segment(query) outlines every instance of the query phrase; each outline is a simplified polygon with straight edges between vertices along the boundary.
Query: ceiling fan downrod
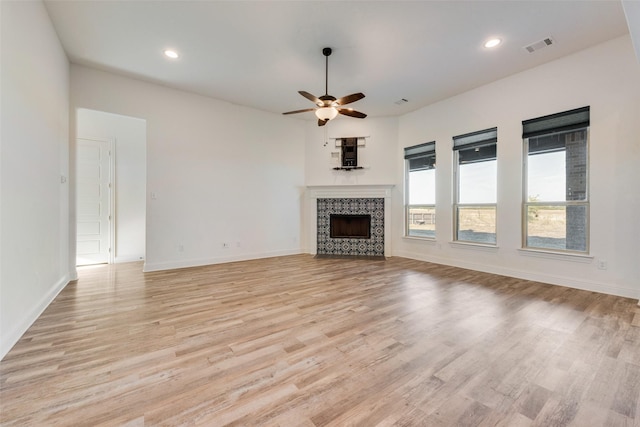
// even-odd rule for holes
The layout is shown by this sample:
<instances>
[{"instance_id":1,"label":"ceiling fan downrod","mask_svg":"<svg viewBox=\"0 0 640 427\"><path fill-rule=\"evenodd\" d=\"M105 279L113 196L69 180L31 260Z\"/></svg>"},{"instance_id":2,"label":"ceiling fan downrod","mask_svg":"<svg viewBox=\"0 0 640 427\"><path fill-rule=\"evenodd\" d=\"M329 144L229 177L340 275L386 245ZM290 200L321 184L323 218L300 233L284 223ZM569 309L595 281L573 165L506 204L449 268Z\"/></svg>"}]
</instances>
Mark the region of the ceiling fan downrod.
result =
<instances>
[{"instance_id":1,"label":"ceiling fan downrod","mask_svg":"<svg viewBox=\"0 0 640 427\"><path fill-rule=\"evenodd\" d=\"M326 48L323 48L322 52L325 57L326 61L325 62L325 96L328 96L328 58L331 54L332 53L332 49L328 47L324 47Z\"/></svg>"}]
</instances>

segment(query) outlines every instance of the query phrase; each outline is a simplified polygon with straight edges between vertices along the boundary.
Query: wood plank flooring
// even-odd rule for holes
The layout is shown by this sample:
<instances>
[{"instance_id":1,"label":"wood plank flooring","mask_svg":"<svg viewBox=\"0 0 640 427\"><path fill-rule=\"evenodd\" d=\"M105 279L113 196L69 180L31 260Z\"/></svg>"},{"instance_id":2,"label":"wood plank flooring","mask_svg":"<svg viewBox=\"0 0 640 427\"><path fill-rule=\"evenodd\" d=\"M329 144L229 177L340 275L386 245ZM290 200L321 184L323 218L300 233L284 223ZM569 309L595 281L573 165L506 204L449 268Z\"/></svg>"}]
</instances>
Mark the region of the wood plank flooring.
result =
<instances>
[{"instance_id":1,"label":"wood plank flooring","mask_svg":"<svg viewBox=\"0 0 640 427\"><path fill-rule=\"evenodd\" d=\"M640 426L640 310L634 300L398 258L382 261L314 258L308 254L145 274L140 263L81 268L79 281L68 285L0 363L0 423L4 426L175 426L179 425L298 426Z\"/></svg>"}]
</instances>

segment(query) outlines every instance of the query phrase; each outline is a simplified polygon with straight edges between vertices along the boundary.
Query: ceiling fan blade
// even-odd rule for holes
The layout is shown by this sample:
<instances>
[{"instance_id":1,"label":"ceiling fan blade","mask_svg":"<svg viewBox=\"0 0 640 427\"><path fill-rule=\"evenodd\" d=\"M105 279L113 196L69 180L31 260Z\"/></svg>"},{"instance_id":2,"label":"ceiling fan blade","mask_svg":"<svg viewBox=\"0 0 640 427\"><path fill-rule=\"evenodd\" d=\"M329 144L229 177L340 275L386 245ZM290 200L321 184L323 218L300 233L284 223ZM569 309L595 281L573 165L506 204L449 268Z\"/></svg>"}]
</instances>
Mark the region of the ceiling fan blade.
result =
<instances>
[{"instance_id":1,"label":"ceiling fan blade","mask_svg":"<svg viewBox=\"0 0 640 427\"><path fill-rule=\"evenodd\" d=\"M336 100L337 105L345 105L359 100L365 97L366 96L362 93L353 93L355 94L348 95L343 97Z\"/></svg>"},{"instance_id":2,"label":"ceiling fan blade","mask_svg":"<svg viewBox=\"0 0 640 427\"><path fill-rule=\"evenodd\" d=\"M359 118L363 118L367 117L367 115L361 112L354 110L346 108L338 108L338 112L341 114L352 117Z\"/></svg>"},{"instance_id":3,"label":"ceiling fan blade","mask_svg":"<svg viewBox=\"0 0 640 427\"><path fill-rule=\"evenodd\" d=\"M322 101L320 99L313 95L305 91L298 91L299 94L315 103L316 104L321 105L322 103Z\"/></svg>"},{"instance_id":4,"label":"ceiling fan blade","mask_svg":"<svg viewBox=\"0 0 640 427\"><path fill-rule=\"evenodd\" d=\"M309 108L307 109L297 110L281 113L284 115L300 113L304 112L315 111L315 108Z\"/></svg>"},{"instance_id":5,"label":"ceiling fan blade","mask_svg":"<svg viewBox=\"0 0 640 427\"><path fill-rule=\"evenodd\" d=\"M318 119L318 126L323 126L330 120L328 119L324 120L322 119Z\"/></svg>"}]
</instances>

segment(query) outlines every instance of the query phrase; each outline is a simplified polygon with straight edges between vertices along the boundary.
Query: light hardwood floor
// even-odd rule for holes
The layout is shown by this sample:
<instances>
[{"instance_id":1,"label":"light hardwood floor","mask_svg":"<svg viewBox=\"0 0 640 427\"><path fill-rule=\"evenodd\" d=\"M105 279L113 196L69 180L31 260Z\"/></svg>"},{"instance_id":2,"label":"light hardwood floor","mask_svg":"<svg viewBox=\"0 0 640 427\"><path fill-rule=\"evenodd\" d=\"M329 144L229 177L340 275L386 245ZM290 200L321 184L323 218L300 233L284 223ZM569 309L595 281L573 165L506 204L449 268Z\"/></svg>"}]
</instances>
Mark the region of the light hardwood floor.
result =
<instances>
[{"instance_id":1,"label":"light hardwood floor","mask_svg":"<svg viewBox=\"0 0 640 427\"><path fill-rule=\"evenodd\" d=\"M640 310L634 300L398 258L381 261L345 259L316 259L308 254L153 273L141 273L141 263L82 268L78 282L69 284L0 363L0 422L8 426L188 425L371 426L640 426Z\"/></svg>"}]
</instances>

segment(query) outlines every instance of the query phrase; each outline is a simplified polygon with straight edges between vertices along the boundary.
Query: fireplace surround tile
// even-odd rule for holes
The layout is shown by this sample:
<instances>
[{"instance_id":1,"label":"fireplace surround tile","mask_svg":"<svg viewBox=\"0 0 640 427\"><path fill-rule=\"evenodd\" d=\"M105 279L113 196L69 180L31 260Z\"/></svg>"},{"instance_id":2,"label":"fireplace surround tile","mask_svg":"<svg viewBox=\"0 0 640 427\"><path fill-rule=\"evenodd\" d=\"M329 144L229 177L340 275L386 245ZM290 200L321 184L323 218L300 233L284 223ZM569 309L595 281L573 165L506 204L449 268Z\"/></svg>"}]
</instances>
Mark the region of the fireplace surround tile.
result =
<instances>
[{"instance_id":1,"label":"fireplace surround tile","mask_svg":"<svg viewBox=\"0 0 640 427\"><path fill-rule=\"evenodd\" d=\"M384 256L385 245L384 240L384 212L385 198L317 198L317 254L324 255L380 256ZM355 238L330 238L330 214L357 215L367 214L371 216L371 228L370 232L371 238L367 239Z\"/></svg>"}]
</instances>

